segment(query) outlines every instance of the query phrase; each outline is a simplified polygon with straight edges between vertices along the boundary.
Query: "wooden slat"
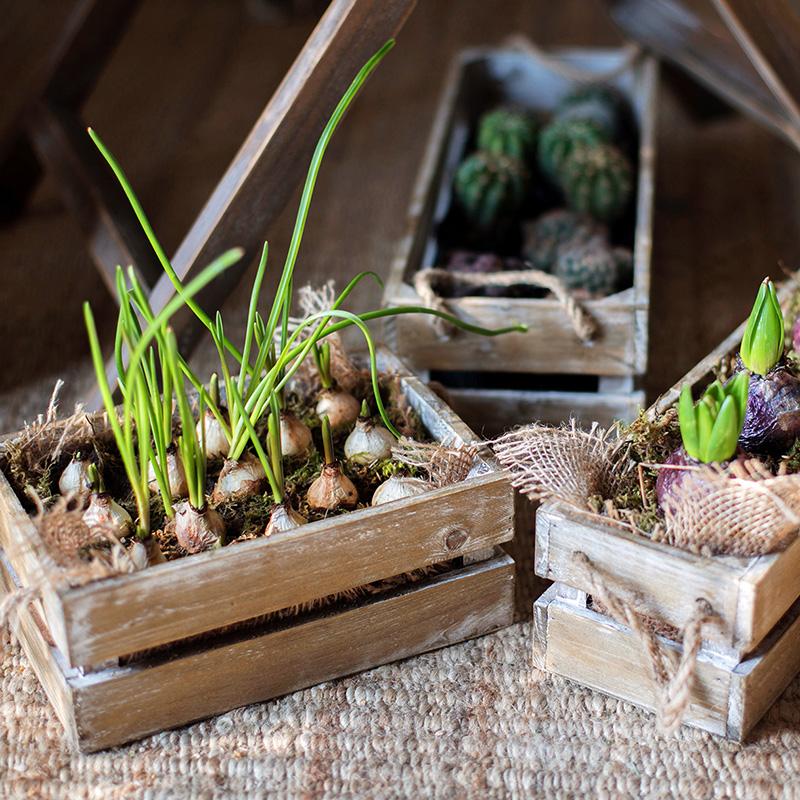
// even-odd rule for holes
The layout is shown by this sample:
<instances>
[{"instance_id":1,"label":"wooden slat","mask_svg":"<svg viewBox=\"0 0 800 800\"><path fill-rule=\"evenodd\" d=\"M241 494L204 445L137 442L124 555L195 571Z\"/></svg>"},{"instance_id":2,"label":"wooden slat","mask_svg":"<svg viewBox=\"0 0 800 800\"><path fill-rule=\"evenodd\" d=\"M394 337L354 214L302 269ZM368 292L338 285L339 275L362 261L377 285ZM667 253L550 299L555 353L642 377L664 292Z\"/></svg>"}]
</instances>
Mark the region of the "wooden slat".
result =
<instances>
[{"instance_id":1,"label":"wooden slat","mask_svg":"<svg viewBox=\"0 0 800 800\"><path fill-rule=\"evenodd\" d=\"M68 682L67 675L74 677L76 671L68 670L61 659L57 648L47 641L44 623L37 616L34 608L22 607L15 614L15 636L23 649L60 721L66 730L69 740L73 742L77 741L77 732L75 726L73 705L74 699L72 689ZM0 597L17 589L22 584L17 579L14 571L2 552L0 554Z\"/></svg>"},{"instance_id":2,"label":"wooden slat","mask_svg":"<svg viewBox=\"0 0 800 800\"><path fill-rule=\"evenodd\" d=\"M640 127L640 141L633 288L604 299L586 302L586 308L598 322L602 333L590 347L580 343L562 307L554 300L466 297L446 301L451 311L465 321L488 327L500 327L516 321L530 325L530 332L489 339L458 333L448 340L439 338L429 318L406 316L386 320L387 342L416 370L465 370L522 373L554 373L620 376L644 373L646 368L655 147L657 65L647 58L618 84L630 99ZM447 214L451 200L450 183L468 136L470 122L484 108L488 91L493 102L533 103L542 108L551 107L569 86L532 55L510 49L477 49L464 52L455 61L448 76L415 187L408 215L408 231L393 261L384 296L385 305L418 305L422 302L410 282L414 273L423 267L435 265L437 257L436 227ZM608 69L616 57L612 51L557 51L567 62L578 61L584 68Z\"/></svg>"},{"instance_id":3,"label":"wooden slat","mask_svg":"<svg viewBox=\"0 0 800 800\"><path fill-rule=\"evenodd\" d=\"M729 701L728 738L743 739L778 698L800 670L800 601L797 601L759 648L758 653L737 666L734 671L734 680Z\"/></svg>"},{"instance_id":4,"label":"wooden slat","mask_svg":"<svg viewBox=\"0 0 800 800\"><path fill-rule=\"evenodd\" d=\"M719 643L721 647L752 649L752 623L738 619L739 583L752 560L727 557L700 557L683 550L654 542L638 534L606 524L588 515L582 515L562 504L548 503L538 508L536 524L536 571L538 575L589 592L591 587L584 571L574 558L574 552L583 552L601 573L616 593L634 603L645 614L678 627L683 627L693 611L695 598L704 597L723 618L721 628L709 625L703 630L710 640ZM779 619L788 606L783 607L772 622Z\"/></svg>"},{"instance_id":5,"label":"wooden slat","mask_svg":"<svg viewBox=\"0 0 800 800\"><path fill-rule=\"evenodd\" d=\"M584 606L579 605L560 595L560 584L554 584L535 602L533 658L535 666L652 711L655 707L652 678L641 643L630 629ZM701 650L697 659L689 705L683 723L737 741L742 741L800 669L800 601L783 616L773 632L754 655L741 663L732 663L712 652ZM680 653L680 645L659 636L660 646Z\"/></svg>"},{"instance_id":6,"label":"wooden slat","mask_svg":"<svg viewBox=\"0 0 800 800\"><path fill-rule=\"evenodd\" d=\"M436 370L460 369L465 370L522 373L551 373L609 375L630 375L636 372L634 339L636 306L633 302L633 291L628 291L608 298L586 302L585 307L598 324L601 334L590 344L583 344L577 336L562 306L555 299L530 300L507 298L466 297L447 301L448 309L465 322L491 328L503 327L513 323L529 325L528 333L513 333L499 337L484 337L460 332L448 339L441 339L429 317L403 315L391 320L393 342L397 342L397 352L412 368ZM420 304L419 297L412 288L404 286L398 293L387 298L387 304L402 305Z\"/></svg>"},{"instance_id":7,"label":"wooden slat","mask_svg":"<svg viewBox=\"0 0 800 800\"><path fill-rule=\"evenodd\" d=\"M655 707L651 672L644 660L641 643L630 630L589 609L583 609L550 595L552 588L536 602L549 602L547 610L547 644L544 667L549 671L653 711ZM720 735L727 733L727 711L731 680L730 670L701 655L697 661L694 682L684 723ZM677 646L662 639L662 645L677 651Z\"/></svg>"},{"instance_id":8,"label":"wooden slat","mask_svg":"<svg viewBox=\"0 0 800 800\"><path fill-rule=\"evenodd\" d=\"M211 308L217 307L249 262L260 250L272 224L294 193L309 164L315 143L338 100L363 64L389 38L397 33L414 7L416 0L333 0L177 250L171 262L178 274L186 282L222 252L235 245L245 250L240 269L229 270L197 297L199 304ZM173 327L180 332L182 344L191 341L197 329L196 319L187 311L173 317ZM155 310L161 309L175 293L167 276L162 276L154 288L152 303Z\"/></svg>"},{"instance_id":9,"label":"wooden slat","mask_svg":"<svg viewBox=\"0 0 800 800\"><path fill-rule=\"evenodd\" d=\"M81 750L97 750L237 707L289 693L295 690L481 635L510 624L513 610L513 563L504 555L492 560L448 573L416 587L402 590L338 613L324 615L274 632L248 637L156 663L109 670L69 681L74 692L77 733Z\"/></svg>"},{"instance_id":10,"label":"wooden slat","mask_svg":"<svg viewBox=\"0 0 800 800\"><path fill-rule=\"evenodd\" d=\"M548 424L557 425L572 418L584 423L598 422L606 427L616 420L633 421L645 403L643 391L634 391L628 394L599 392L533 391L498 389L460 389L446 388L455 410L461 418L481 434L488 437L494 436L515 426L538 421Z\"/></svg>"}]
</instances>

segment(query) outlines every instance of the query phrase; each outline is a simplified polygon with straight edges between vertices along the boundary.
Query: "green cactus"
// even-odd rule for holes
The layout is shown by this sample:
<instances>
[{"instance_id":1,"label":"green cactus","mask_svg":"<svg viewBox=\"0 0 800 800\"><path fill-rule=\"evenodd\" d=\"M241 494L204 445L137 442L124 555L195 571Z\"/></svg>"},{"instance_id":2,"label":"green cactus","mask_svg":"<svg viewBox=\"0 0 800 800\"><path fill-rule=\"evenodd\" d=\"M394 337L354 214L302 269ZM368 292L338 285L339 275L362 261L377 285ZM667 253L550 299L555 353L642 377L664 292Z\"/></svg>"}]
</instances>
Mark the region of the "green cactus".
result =
<instances>
[{"instance_id":1,"label":"green cactus","mask_svg":"<svg viewBox=\"0 0 800 800\"><path fill-rule=\"evenodd\" d=\"M535 154L538 128L535 118L528 112L499 108L482 115L478 123L477 144L479 149L491 153L521 160L527 162Z\"/></svg>"},{"instance_id":2,"label":"green cactus","mask_svg":"<svg viewBox=\"0 0 800 800\"><path fill-rule=\"evenodd\" d=\"M574 212L567 209L555 209L524 225L523 256L534 268L549 272L553 268L558 250L563 246L580 244L596 237L607 238L606 228L587 215Z\"/></svg>"},{"instance_id":3,"label":"green cactus","mask_svg":"<svg viewBox=\"0 0 800 800\"><path fill-rule=\"evenodd\" d=\"M570 290L584 290L592 296L606 296L616 291L619 276L616 261L606 242L598 237L574 246L564 246L558 252L553 273L562 280Z\"/></svg>"},{"instance_id":4,"label":"green cactus","mask_svg":"<svg viewBox=\"0 0 800 800\"><path fill-rule=\"evenodd\" d=\"M607 87L598 85L590 85L576 90L565 97L559 104L554 115L555 119L564 121L575 120L591 122L601 131L608 141L613 141L619 136L621 128L621 117L622 101L617 92Z\"/></svg>"},{"instance_id":5,"label":"green cactus","mask_svg":"<svg viewBox=\"0 0 800 800\"><path fill-rule=\"evenodd\" d=\"M558 184L560 173L565 162L578 147L592 147L607 142L607 136L592 122L576 120L555 120L548 124L540 133L538 147L538 162L542 173Z\"/></svg>"},{"instance_id":6,"label":"green cactus","mask_svg":"<svg viewBox=\"0 0 800 800\"><path fill-rule=\"evenodd\" d=\"M633 189L633 171L630 161L617 147L609 144L600 144L592 147L581 146L576 148L565 161L559 175L559 181L565 195L568 206L574 210L590 214L597 219L606 222L612 221L620 216L625 210L630 200Z\"/></svg>"},{"instance_id":7,"label":"green cactus","mask_svg":"<svg viewBox=\"0 0 800 800\"><path fill-rule=\"evenodd\" d=\"M460 205L468 219L482 232L490 232L516 214L525 200L529 184L529 173L524 163L517 159L480 151L467 157L458 168L454 181L454 191Z\"/></svg>"}]
</instances>

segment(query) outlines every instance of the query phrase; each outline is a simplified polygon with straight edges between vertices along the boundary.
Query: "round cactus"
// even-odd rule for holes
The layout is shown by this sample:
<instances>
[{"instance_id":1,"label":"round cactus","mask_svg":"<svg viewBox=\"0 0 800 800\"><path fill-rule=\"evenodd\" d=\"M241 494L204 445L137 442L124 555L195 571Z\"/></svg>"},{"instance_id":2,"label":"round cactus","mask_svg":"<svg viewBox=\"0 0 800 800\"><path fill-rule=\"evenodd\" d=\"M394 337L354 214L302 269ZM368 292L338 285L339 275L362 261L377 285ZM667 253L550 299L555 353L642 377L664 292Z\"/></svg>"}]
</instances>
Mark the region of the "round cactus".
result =
<instances>
[{"instance_id":1,"label":"round cactus","mask_svg":"<svg viewBox=\"0 0 800 800\"><path fill-rule=\"evenodd\" d=\"M600 128L591 122L576 120L555 120L546 126L540 133L538 147L538 165L544 174L557 183L563 165L576 149L580 147L592 147L606 142L607 138Z\"/></svg>"},{"instance_id":2,"label":"round cactus","mask_svg":"<svg viewBox=\"0 0 800 800\"><path fill-rule=\"evenodd\" d=\"M557 253L562 246L579 244L596 237L607 238L607 232L604 226L585 214L580 214L567 209L555 209L524 225L524 236L523 253L526 259L534 268L546 271L550 271L554 265Z\"/></svg>"},{"instance_id":3,"label":"round cactus","mask_svg":"<svg viewBox=\"0 0 800 800\"><path fill-rule=\"evenodd\" d=\"M478 123L477 143L480 150L521 160L526 162L536 153L537 125L533 116L526 112L500 108L483 114Z\"/></svg>"},{"instance_id":4,"label":"round cactus","mask_svg":"<svg viewBox=\"0 0 800 800\"><path fill-rule=\"evenodd\" d=\"M583 290L591 296L605 296L614 292L618 284L618 270L614 255L602 239L594 239L576 246L565 246L560 249L555 262L554 273L570 290Z\"/></svg>"},{"instance_id":5,"label":"round cactus","mask_svg":"<svg viewBox=\"0 0 800 800\"><path fill-rule=\"evenodd\" d=\"M617 92L605 86L593 85L577 89L562 100L556 110L554 117L558 120L579 120L593 123L604 135L610 141L615 139L619 136L621 128L621 120L622 100Z\"/></svg>"},{"instance_id":6,"label":"round cactus","mask_svg":"<svg viewBox=\"0 0 800 800\"><path fill-rule=\"evenodd\" d=\"M467 157L460 165L455 175L454 190L459 203L468 219L482 232L492 231L517 212L525 200L529 183L529 172L522 161L504 156L480 151Z\"/></svg>"},{"instance_id":7,"label":"round cactus","mask_svg":"<svg viewBox=\"0 0 800 800\"><path fill-rule=\"evenodd\" d=\"M633 172L630 162L617 147L607 144L602 144L591 147L577 147L565 161L558 177L570 209L590 214L597 219L608 222L618 218L625 210L630 200L633 188Z\"/></svg>"}]
</instances>

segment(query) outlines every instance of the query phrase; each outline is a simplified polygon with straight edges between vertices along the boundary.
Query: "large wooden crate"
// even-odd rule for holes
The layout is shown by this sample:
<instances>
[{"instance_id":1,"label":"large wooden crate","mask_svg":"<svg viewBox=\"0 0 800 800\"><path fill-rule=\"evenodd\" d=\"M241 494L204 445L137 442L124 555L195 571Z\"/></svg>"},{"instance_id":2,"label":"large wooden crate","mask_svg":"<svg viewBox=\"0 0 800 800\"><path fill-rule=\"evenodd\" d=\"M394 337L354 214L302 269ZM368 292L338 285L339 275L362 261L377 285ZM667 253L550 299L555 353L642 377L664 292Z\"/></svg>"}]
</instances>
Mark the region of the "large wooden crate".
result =
<instances>
[{"instance_id":1,"label":"large wooden crate","mask_svg":"<svg viewBox=\"0 0 800 800\"><path fill-rule=\"evenodd\" d=\"M492 631L513 621L514 564L497 546L512 539L514 528L514 497L508 476L484 453L466 481L412 498L311 523L289 532L240 543L82 586L72 586L53 570L38 532L4 477L0 473L0 544L7 558L5 585L41 585L41 599L22 615L21 641L72 741L85 751L103 748L239 706ZM434 441L476 442L474 434L439 398L386 354L380 368L400 372L403 391ZM433 565L441 565L438 573L411 584L398 579L396 588L351 602L339 601L319 611L281 618L258 618Z\"/></svg>"},{"instance_id":2,"label":"large wooden crate","mask_svg":"<svg viewBox=\"0 0 800 800\"><path fill-rule=\"evenodd\" d=\"M534 608L533 666L653 711L656 703L650 671L644 660L641 643L631 629L592 609L583 599L564 596L561 584L554 584L536 602ZM712 651L702 650L698 655L687 709L683 720L685 724L737 741L742 741L773 703L800 669L800 600L787 612L755 652L738 660L730 659ZM679 655L681 650L679 643L659 636L659 645Z\"/></svg>"},{"instance_id":3,"label":"large wooden crate","mask_svg":"<svg viewBox=\"0 0 800 800\"><path fill-rule=\"evenodd\" d=\"M588 420L632 419L645 401L638 380L646 371L655 150L657 63L645 57L610 81L629 99L639 130L638 173L634 246L634 286L608 297L585 302L585 307L599 324L600 334L589 346L579 340L557 299L534 299L467 297L446 300L451 311L465 321L492 328L515 322L528 323L530 332L489 339L455 333L451 338L442 338L429 318L402 316L386 321L387 342L412 368L422 373L435 372L438 380L448 385L448 372L474 373L475 386L452 388L453 405L468 423L481 427L487 407L503 427L536 419L554 423L572 415ZM438 264L437 230L451 207L453 177L480 112L503 102L549 111L574 84L533 53L507 48L465 50L456 60L448 76L411 202L407 232L393 261L384 296L385 305L418 305L422 302L412 284L417 270ZM603 75L623 63L625 50L557 50L553 56L570 66ZM481 372L508 376L508 384L488 389L481 381ZM563 376L581 376L591 386L563 391ZM534 389L518 379L521 373L542 376Z\"/></svg>"}]
</instances>

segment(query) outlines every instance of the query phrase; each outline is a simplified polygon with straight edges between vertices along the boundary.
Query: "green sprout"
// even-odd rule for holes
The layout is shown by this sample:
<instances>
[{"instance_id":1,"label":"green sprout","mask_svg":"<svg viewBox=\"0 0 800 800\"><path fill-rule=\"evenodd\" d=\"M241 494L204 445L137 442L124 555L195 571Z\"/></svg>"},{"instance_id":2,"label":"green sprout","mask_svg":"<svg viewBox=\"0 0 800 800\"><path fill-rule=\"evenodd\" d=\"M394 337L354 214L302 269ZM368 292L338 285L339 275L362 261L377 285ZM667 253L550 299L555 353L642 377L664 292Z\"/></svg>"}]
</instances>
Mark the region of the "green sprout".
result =
<instances>
[{"instance_id":1,"label":"green sprout","mask_svg":"<svg viewBox=\"0 0 800 800\"><path fill-rule=\"evenodd\" d=\"M736 451L738 439L744 422L747 404L750 375L743 370L724 385L715 380L706 390L700 400L694 404L690 384L684 384L680 396L678 408L680 430L684 448L690 457L703 463L722 462L731 459Z\"/></svg>"},{"instance_id":2,"label":"green sprout","mask_svg":"<svg viewBox=\"0 0 800 800\"><path fill-rule=\"evenodd\" d=\"M746 326L740 349L740 356L745 367L755 374L763 376L776 366L784 355L784 319L774 284L768 277L761 284L752 310Z\"/></svg>"},{"instance_id":3,"label":"green sprout","mask_svg":"<svg viewBox=\"0 0 800 800\"><path fill-rule=\"evenodd\" d=\"M153 315L129 351L128 365L120 372L120 385L124 386L121 412L115 405L111 388L107 378L102 350L90 304L84 303L83 309L94 369L108 419L135 501L137 511L136 534L141 541L150 537L149 464L157 464L151 437L152 429L150 411L153 405L152 393L159 389L148 387L146 371L141 368L152 342L163 334L166 323L185 303L187 297L193 297L215 278L241 258L242 250L233 250L225 253L204 269L184 287L182 293L172 298L157 315ZM132 268L128 272L130 284L125 287L125 295L136 292L136 278ZM125 314L125 296L120 298L120 315ZM162 403L160 394L157 402Z\"/></svg>"}]
</instances>

